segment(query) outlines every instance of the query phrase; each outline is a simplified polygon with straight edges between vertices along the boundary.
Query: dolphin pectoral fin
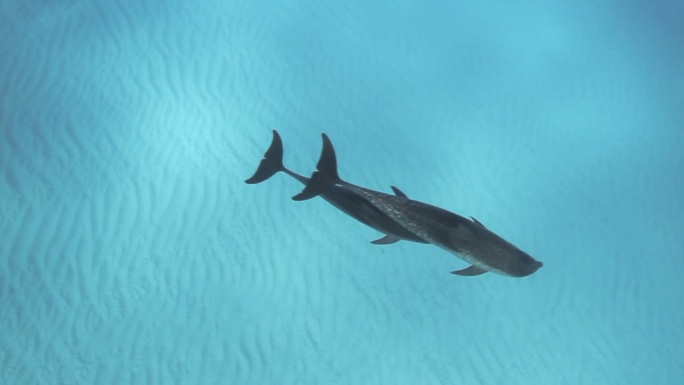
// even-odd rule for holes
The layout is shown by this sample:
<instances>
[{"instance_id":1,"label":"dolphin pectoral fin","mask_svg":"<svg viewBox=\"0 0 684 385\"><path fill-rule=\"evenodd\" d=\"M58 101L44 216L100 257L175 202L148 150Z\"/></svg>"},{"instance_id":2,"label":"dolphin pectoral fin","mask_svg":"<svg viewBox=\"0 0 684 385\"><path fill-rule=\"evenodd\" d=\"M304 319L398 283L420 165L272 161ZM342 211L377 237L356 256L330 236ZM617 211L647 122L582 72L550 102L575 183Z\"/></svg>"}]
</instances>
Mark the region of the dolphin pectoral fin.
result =
<instances>
[{"instance_id":1,"label":"dolphin pectoral fin","mask_svg":"<svg viewBox=\"0 0 684 385\"><path fill-rule=\"evenodd\" d=\"M473 221L474 222L483 228L486 228L482 223L473 217L471 215L471 218Z\"/></svg>"},{"instance_id":2,"label":"dolphin pectoral fin","mask_svg":"<svg viewBox=\"0 0 684 385\"><path fill-rule=\"evenodd\" d=\"M396 196L397 196L409 199L408 198L407 195L400 190L396 187L395 186L391 186L392 189Z\"/></svg>"},{"instance_id":3,"label":"dolphin pectoral fin","mask_svg":"<svg viewBox=\"0 0 684 385\"><path fill-rule=\"evenodd\" d=\"M487 272L487 271L477 266L473 265L461 270L452 271L451 274L453 274L463 276L475 276L483 274Z\"/></svg>"},{"instance_id":4,"label":"dolphin pectoral fin","mask_svg":"<svg viewBox=\"0 0 684 385\"><path fill-rule=\"evenodd\" d=\"M370 243L377 245L383 245L392 244L399 241L401 239L397 237L392 235L385 235L385 236L379 239L373 241Z\"/></svg>"}]
</instances>

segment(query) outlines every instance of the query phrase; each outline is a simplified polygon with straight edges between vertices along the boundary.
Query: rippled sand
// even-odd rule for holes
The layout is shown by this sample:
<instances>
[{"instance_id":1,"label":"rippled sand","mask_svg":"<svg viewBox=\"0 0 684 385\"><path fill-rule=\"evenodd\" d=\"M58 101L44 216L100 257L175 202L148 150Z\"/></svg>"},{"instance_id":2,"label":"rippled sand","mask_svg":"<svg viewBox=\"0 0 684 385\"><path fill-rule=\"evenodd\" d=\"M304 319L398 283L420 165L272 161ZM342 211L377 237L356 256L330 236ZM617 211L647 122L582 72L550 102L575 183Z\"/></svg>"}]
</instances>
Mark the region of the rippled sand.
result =
<instances>
[{"instance_id":1,"label":"rippled sand","mask_svg":"<svg viewBox=\"0 0 684 385\"><path fill-rule=\"evenodd\" d=\"M648 12L592 2L574 4L569 10L535 3L474 5L408 1L375 5L368 2L205 2L5 1L0 8L0 384L672 384L684 377L681 361L684 256L684 169L682 165L683 51L679 43L681 10L658 2ZM291 202L303 186L283 174L257 186L244 185L267 148L272 128L283 134L286 165L307 176L313 170L320 150L320 132L328 132L337 149L340 175L351 182L386 191L395 184L411 197L477 218L545 264L534 276L519 280L491 275L469 278L449 275L464 263L437 248L403 242L382 247L368 243L381 235L353 221L321 200Z\"/></svg>"}]
</instances>

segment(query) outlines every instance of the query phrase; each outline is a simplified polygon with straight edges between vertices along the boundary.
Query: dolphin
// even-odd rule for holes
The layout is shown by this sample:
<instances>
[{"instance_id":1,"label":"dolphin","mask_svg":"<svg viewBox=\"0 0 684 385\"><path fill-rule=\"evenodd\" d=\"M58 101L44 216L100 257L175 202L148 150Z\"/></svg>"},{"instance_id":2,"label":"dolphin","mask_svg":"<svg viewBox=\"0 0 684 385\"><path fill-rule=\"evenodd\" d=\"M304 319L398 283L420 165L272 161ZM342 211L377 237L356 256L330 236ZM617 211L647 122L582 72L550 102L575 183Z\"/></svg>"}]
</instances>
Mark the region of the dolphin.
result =
<instances>
[{"instance_id":1,"label":"dolphin","mask_svg":"<svg viewBox=\"0 0 684 385\"><path fill-rule=\"evenodd\" d=\"M513 277L525 277L537 271L543 264L488 229L480 222L474 218L469 219L441 208L409 198L395 186L390 186L395 194L389 194L365 188L342 180L338 175L336 155L332 143L326 134L322 134L323 148L315 171L309 179L290 170L282 164L283 150L282 141L278 132L274 130L272 142L253 176L244 181L249 184L261 183L280 171L284 172L304 185L304 189L292 198L296 201L302 201L319 196L350 216L385 235L371 243L381 245L391 244L401 240L435 245L453 254L469 263L468 267L450 273L462 276L475 276L490 272Z\"/></svg>"}]
</instances>

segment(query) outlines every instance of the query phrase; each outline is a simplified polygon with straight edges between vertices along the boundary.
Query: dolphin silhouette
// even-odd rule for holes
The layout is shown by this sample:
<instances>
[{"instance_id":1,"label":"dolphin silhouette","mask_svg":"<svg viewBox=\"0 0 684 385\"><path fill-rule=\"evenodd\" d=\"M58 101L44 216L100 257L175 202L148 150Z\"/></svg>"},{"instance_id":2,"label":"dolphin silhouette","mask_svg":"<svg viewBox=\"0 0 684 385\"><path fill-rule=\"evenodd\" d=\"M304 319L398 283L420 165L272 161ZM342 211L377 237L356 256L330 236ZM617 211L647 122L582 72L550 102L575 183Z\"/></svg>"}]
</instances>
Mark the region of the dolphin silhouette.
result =
<instances>
[{"instance_id":1,"label":"dolphin silhouette","mask_svg":"<svg viewBox=\"0 0 684 385\"><path fill-rule=\"evenodd\" d=\"M433 244L455 255L469 263L469 267L450 273L463 276L474 276L489 272L516 277L528 276L540 268L543 264L494 233L474 218L469 219L441 208L409 198L395 186L391 186L394 195L365 188L342 180L337 173L337 164L335 152L331 142L327 135L323 132L323 149L315 171L309 179L288 169L282 163L283 153L282 141L278 132L274 130L271 144L254 175L244 182L251 184L261 183L279 172L284 172L305 185L303 191L293 197L297 202L319 196L355 219L381 232L385 235L371 243L382 245L394 243L400 240Z\"/></svg>"}]
</instances>

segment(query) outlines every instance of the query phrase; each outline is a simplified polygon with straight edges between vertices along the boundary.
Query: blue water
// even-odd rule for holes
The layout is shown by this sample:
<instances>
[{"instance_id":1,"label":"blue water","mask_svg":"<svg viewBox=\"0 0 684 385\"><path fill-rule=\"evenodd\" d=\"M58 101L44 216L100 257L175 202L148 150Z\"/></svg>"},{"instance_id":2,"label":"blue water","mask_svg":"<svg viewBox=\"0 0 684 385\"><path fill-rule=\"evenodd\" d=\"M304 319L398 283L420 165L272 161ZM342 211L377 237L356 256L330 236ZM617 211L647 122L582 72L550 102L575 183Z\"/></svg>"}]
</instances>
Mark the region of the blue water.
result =
<instances>
[{"instance_id":1,"label":"blue water","mask_svg":"<svg viewBox=\"0 0 684 385\"><path fill-rule=\"evenodd\" d=\"M677 1L383 1L60 1L12 0L0 2L0 384L681 384L684 377L684 26L684 7ZM286 165L306 176L314 170L325 131L336 145L340 176L354 183L387 192L395 184L410 196L477 219L545 264L536 274L520 279L491 274L461 278L448 273L467 264L437 247L406 242L381 247L368 243L382 235L354 221L320 199L294 203L290 198L303 186L283 174L255 186L242 183L253 173L271 139L272 128L283 134Z\"/></svg>"}]
</instances>

